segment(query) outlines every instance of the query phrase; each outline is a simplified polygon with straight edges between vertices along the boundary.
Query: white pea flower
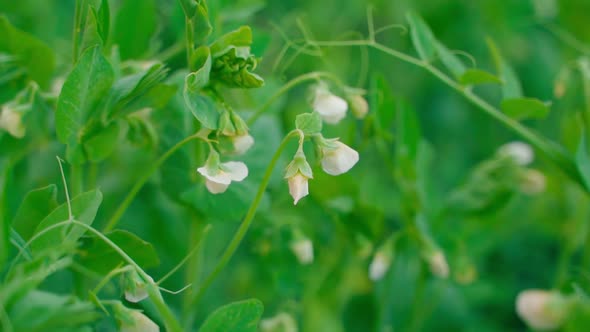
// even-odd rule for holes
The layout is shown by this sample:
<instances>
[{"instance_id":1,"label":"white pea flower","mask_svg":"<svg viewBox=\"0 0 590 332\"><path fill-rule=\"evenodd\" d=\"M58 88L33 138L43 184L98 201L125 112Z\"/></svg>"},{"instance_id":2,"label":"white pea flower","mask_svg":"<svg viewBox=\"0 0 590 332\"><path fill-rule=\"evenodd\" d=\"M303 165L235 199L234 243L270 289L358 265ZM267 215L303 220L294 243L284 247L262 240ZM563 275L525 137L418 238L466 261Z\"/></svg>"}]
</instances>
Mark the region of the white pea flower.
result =
<instances>
[{"instance_id":1,"label":"white pea flower","mask_svg":"<svg viewBox=\"0 0 590 332\"><path fill-rule=\"evenodd\" d=\"M353 95L349 98L351 111L354 116L359 119L363 119L367 114L369 110L369 106L367 101L362 95L356 94L354 95Z\"/></svg>"},{"instance_id":2,"label":"white pea flower","mask_svg":"<svg viewBox=\"0 0 590 332\"><path fill-rule=\"evenodd\" d=\"M347 102L343 99L331 93L326 87L321 86L316 88L315 95L313 102L313 109L320 114L320 115L325 122L331 124L335 124L341 121L346 115L347 110L348 106Z\"/></svg>"},{"instance_id":3,"label":"white pea flower","mask_svg":"<svg viewBox=\"0 0 590 332\"><path fill-rule=\"evenodd\" d=\"M328 174L336 176L344 173L348 171L358 162L359 158L358 152L343 143L339 141L328 141L328 144L324 144L322 148L322 155L321 164L324 171Z\"/></svg>"},{"instance_id":4,"label":"white pea flower","mask_svg":"<svg viewBox=\"0 0 590 332\"><path fill-rule=\"evenodd\" d=\"M449 275L449 267L446 258L444 254L441 250L437 250L427 257L430 270L435 276L442 278L447 278Z\"/></svg>"},{"instance_id":5,"label":"white pea flower","mask_svg":"<svg viewBox=\"0 0 590 332\"><path fill-rule=\"evenodd\" d=\"M307 238L303 237L298 239L291 243L290 248L291 250L298 260L300 264L305 265L311 264L314 259L313 244L311 240Z\"/></svg>"},{"instance_id":6,"label":"white pea flower","mask_svg":"<svg viewBox=\"0 0 590 332\"><path fill-rule=\"evenodd\" d=\"M518 142L514 142L508 143L502 146L498 150L499 154L509 156L518 164L522 166L526 166L532 162L534 158L534 154L533 150L530 145L523 142Z\"/></svg>"},{"instance_id":7,"label":"white pea flower","mask_svg":"<svg viewBox=\"0 0 590 332\"><path fill-rule=\"evenodd\" d=\"M289 192L294 200L294 205L296 205L300 199L308 195L309 194L308 179L313 178L312 170L306 159L301 147L300 147L292 160L286 168L285 177L287 179L289 187Z\"/></svg>"},{"instance_id":8,"label":"white pea flower","mask_svg":"<svg viewBox=\"0 0 590 332\"><path fill-rule=\"evenodd\" d=\"M260 328L261 332L297 332L298 330L297 324L294 318L290 314L282 312L271 318L263 319L260 323Z\"/></svg>"},{"instance_id":9,"label":"white pea flower","mask_svg":"<svg viewBox=\"0 0 590 332\"><path fill-rule=\"evenodd\" d=\"M246 178L248 174L248 167L242 162L236 162L232 161L223 163L219 163L219 156L217 152L212 151L205 165L197 169L198 172L206 178L206 186L209 192L213 194L217 194L225 192L232 181L240 182Z\"/></svg>"},{"instance_id":10,"label":"white pea flower","mask_svg":"<svg viewBox=\"0 0 590 332\"><path fill-rule=\"evenodd\" d=\"M129 314L130 318L130 321L123 321L121 324L120 332L159 332L160 330L158 325L156 324L141 312L137 310L130 310Z\"/></svg>"},{"instance_id":11,"label":"white pea flower","mask_svg":"<svg viewBox=\"0 0 590 332\"><path fill-rule=\"evenodd\" d=\"M126 290L124 295L126 300L133 303L137 303L147 298L148 294L147 288L148 284L134 271L128 279L128 286ZM153 279L149 276L149 283L154 283Z\"/></svg>"},{"instance_id":12,"label":"white pea flower","mask_svg":"<svg viewBox=\"0 0 590 332\"><path fill-rule=\"evenodd\" d=\"M11 107L6 105L2 107L0 114L0 128L4 129L11 135L16 138L23 138L25 135L26 129L23 123L23 113L18 111Z\"/></svg>"},{"instance_id":13,"label":"white pea flower","mask_svg":"<svg viewBox=\"0 0 590 332\"><path fill-rule=\"evenodd\" d=\"M537 330L544 331L549 331L558 329L564 322L567 315L568 308L567 300L560 294L545 290L532 289L520 292L517 297L516 302L516 311L520 318L526 322L529 326Z\"/></svg>"},{"instance_id":14,"label":"white pea flower","mask_svg":"<svg viewBox=\"0 0 590 332\"><path fill-rule=\"evenodd\" d=\"M247 134L244 135L234 136L231 139L233 145L234 151L232 151L236 154L240 155L245 153L252 147L254 143L254 139L251 135Z\"/></svg>"},{"instance_id":15,"label":"white pea flower","mask_svg":"<svg viewBox=\"0 0 590 332\"><path fill-rule=\"evenodd\" d=\"M537 170L531 169L527 169L522 175L520 179L519 187L522 192L529 195L533 195L541 193L545 191L546 185L546 179L543 173Z\"/></svg>"},{"instance_id":16,"label":"white pea flower","mask_svg":"<svg viewBox=\"0 0 590 332\"><path fill-rule=\"evenodd\" d=\"M294 200L294 205L296 205L300 199L308 195L309 194L308 183L308 177L298 172L296 174L288 178L289 192Z\"/></svg>"},{"instance_id":17,"label":"white pea flower","mask_svg":"<svg viewBox=\"0 0 590 332\"><path fill-rule=\"evenodd\" d=\"M374 281L381 280L385 275L389 269L391 264L391 259L390 255L388 255L380 251L378 251L374 256L369 266L369 278Z\"/></svg>"}]
</instances>

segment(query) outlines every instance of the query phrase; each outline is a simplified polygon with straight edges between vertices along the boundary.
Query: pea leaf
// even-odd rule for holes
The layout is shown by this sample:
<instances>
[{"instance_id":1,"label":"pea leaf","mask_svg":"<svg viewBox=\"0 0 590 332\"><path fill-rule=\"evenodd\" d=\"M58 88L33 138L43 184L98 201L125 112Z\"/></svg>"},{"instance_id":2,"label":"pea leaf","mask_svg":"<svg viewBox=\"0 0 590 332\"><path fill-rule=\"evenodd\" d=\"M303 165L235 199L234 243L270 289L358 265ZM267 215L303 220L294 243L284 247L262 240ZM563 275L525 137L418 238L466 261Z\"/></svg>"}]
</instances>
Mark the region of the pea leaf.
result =
<instances>
[{"instance_id":1,"label":"pea leaf","mask_svg":"<svg viewBox=\"0 0 590 332\"><path fill-rule=\"evenodd\" d=\"M99 207L102 201L102 193L98 190L94 190L82 194L71 200L72 212L74 219L85 224L89 225L93 222ZM38 253L44 249L53 247L59 245L64 242L73 243L79 239L84 234L86 230L78 226L79 227L72 227L70 231L64 236L64 228L56 228L48 231L32 242L31 247L34 253ZM63 221L68 220L68 211L67 202L54 210L40 222L33 233L37 234L51 226Z\"/></svg>"},{"instance_id":2,"label":"pea leaf","mask_svg":"<svg viewBox=\"0 0 590 332\"><path fill-rule=\"evenodd\" d=\"M210 50L208 46L202 46L193 52L191 60L191 67L195 70L187 76L188 88L193 91L197 91L201 89L206 86L209 82L212 64Z\"/></svg>"},{"instance_id":3,"label":"pea leaf","mask_svg":"<svg viewBox=\"0 0 590 332\"><path fill-rule=\"evenodd\" d=\"M534 98L517 98L513 99L509 99L502 101L501 106L503 112L509 116L513 118L518 120L528 118L542 118L546 117L550 110L546 103Z\"/></svg>"},{"instance_id":4,"label":"pea leaf","mask_svg":"<svg viewBox=\"0 0 590 332\"><path fill-rule=\"evenodd\" d=\"M215 57L226 53L230 48L235 47L246 47L252 45L252 32L250 26L243 26L222 36L215 41L210 47L212 56Z\"/></svg>"},{"instance_id":5,"label":"pea leaf","mask_svg":"<svg viewBox=\"0 0 590 332\"><path fill-rule=\"evenodd\" d=\"M250 300L238 301L221 307L209 315L199 330L199 332L256 332L257 328L258 322L263 312L263 305L258 299L251 299Z\"/></svg>"},{"instance_id":6,"label":"pea leaf","mask_svg":"<svg viewBox=\"0 0 590 332\"><path fill-rule=\"evenodd\" d=\"M459 78L459 82L464 85L472 85L485 84L492 83L501 84L502 82L498 77L486 71L478 69L467 69Z\"/></svg>"},{"instance_id":7,"label":"pea leaf","mask_svg":"<svg viewBox=\"0 0 590 332\"><path fill-rule=\"evenodd\" d=\"M93 135L84 140L84 149L89 160L93 162L98 162L103 160L111 154L117 145L117 141L119 137L119 133L121 132L121 123L117 121L113 121L107 126L103 128Z\"/></svg>"},{"instance_id":8,"label":"pea leaf","mask_svg":"<svg viewBox=\"0 0 590 332\"><path fill-rule=\"evenodd\" d=\"M83 244L78 258L79 262L87 268L101 274L105 274L115 268L124 261L120 254L102 240L93 235L83 238ZM125 252L138 264L143 268L147 268L159 265L159 258L153 246L132 233L122 230L115 230L105 235Z\"/></svg>"},{"instance_id":9,"label":"pea leaf","mask_svg":"<svg viewBox=\"0 0 590 332\"><path fill-rule=\"evenodd\" d=\"M581 136L576 153L576 157L575 161L577 169L582 178L584 186L588 191L590 188L590 156L589 147L587 143L587 133L583 133Z\"/></svg>"},{"instance_id":10,"label":"pea leaf","mask_svg":"<svg viewBox=\"0 0 590 332\"><path fill-rule=\"evenodd\" d=\"M185 85L183 93L185 104L191 111L196 118L200 121L202 125L210 129L217 129L220 115L214 102L211 97L190 89L191 81L195 78L189 74L185 80Z\"/></svg>"},{"instance_id":11,"label":"pea leaf","mask_svg":"<svg viewBox=\"0 0 590 332\"><path fill-rule=\"evenodd\" d=\"M101 5L97 12L93 7L92 11L97 25L97 31L103 42L103 46L107 43L110 30L110 15L109 0L102 0Z\"/></svg>"},{"instance_id":12,"label":"pea leaf","mask_svg":"<svg viewBox=\"0 0 590 332\"><path fill-rule=\"evenodd\" d=\"M101 53L99 47L93 47L86 50L82 55L75 67L65 80L61 93L58 100L56 112L56 127L57 135L60 141L67 144L80 143L79 133L84 127L87 122L91 119L96 107L106 95L112 85L114 74L110 65Z\"/></svg>"},{"instance_id":13,"label":"pea leaf","mask_svg":"<svg viewBox=\"0 0 590 332\"><path fill-rule=\"evenodd\" d=\"M29 77L37 82L42 86L46 86L51 78L55 68L55 56L53 52L47 45L30 34L20 30L11 25L6 17L0 16L0 52L15 56L16 61L21 67L25 68Z\"/></svg>"},{"instance_id":14,"label":"pea leaf","mask_svg":"<svg viewBox=\"0 0 590 332\"><path fill-rule=\"evenodd\" d=\"M322 128L322 120L320 115L316 111L311 113L307 113L301 114L296 117L296 128L301 130L306 135L311 135L316 134L321 132Z\"/></svg>"},{"instance_id":15,"label":"pea leaf","mask_svg":"<svg viewBox=\"0 0 590 332\"><path fill-rule=\"evenodd\" d=\"M120 55L123 60L141 57L148 49L152 36L156 30L157 19L156 4L155 0L125 0L115 18L114 31L114 41L119 47Z\"/></svg>"},{"instance_id":16,"label":"pea leaf","mask_svg":"<svg viewBox=\"0 0 590 332\"><path fill-rule=\"evenodd\" d=\"M498 74L500 78L503 82L502 89L502 93L503 99L512 99L519 98L523 96L521 83L512 67L504 60L496 45L491 39L487 39L488 47L489 48L495 63Z\"/></svg>"},{"instance_id":17,"label":"pea leaf","mask_svg":"<svg viewBox=\"0 0 590 332\"><path fill-rule=\"evenodd\" d=\"M420 16L413 12L407 12L406 18L410 26L411 32L411 39L418 54L421 59L428 62L432 61L437 56L437 42L434 35L428 26Z\"/></svg>"},{"instance_id":18,"label":"pea leaf","mask_svg":"<svg viewBox=\"0 0 590 332\"><path fill-rule=\"evenodd\" d=\"M439 55L441 61L450 72L457 78L462 76L466 70L466 68L462 61L454 54L443 44L437 41L436 45L437 51Z\"/></svg>"},{"instance_id":19,"label":"pea leaf","mask_svg":"<svg viewBox=\"0 0 590 332\"><path fill-rule=\"evenodd\" d=\"M35 229L40 222L52 211L57 207L57 202L56 198L57 192L57 187L53 184L45 187L29 191L24 198L12 221L12 226L24 240L28 240L32 236Z\"/></svg>"}]
</instances>

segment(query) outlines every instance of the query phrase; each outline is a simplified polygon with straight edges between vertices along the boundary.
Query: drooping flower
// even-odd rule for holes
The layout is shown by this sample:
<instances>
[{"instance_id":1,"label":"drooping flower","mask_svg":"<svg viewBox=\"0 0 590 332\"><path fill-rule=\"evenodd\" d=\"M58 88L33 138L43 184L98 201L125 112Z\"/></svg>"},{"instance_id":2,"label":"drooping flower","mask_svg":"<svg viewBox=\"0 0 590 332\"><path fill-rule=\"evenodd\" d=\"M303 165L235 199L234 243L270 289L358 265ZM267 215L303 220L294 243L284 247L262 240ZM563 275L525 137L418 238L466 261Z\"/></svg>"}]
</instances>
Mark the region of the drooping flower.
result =
<instances>
[{"instance_id":1,"label":"drooping flower","mask_svg":"<svg viewBox=\"0 0 590 332\"><path fill-rule=\"evenodd\" d=\"M313 245L312 241L308 238L304 237L300 237L290 244L290 248L291 250L298 260L300 264L305 265L311 264L313 262L314 258Z\"/></svg>"},{"instance_id":2,"label":"drooping flower","mask_svg":"<svg viewBox=\"0 0 590 332\"><path fill-rule=\"evenodd\" d=\"M529 326L537 330L544 331L556 330L564 323L568 310L568 299L558 293L545 290L535 289L530 289L519 293L516 300L516 311L520 318L526 322Z\"/></svg>"},{"instance_id":3,"label":"drooping flower","mask_svg":"<svg viewBox=\"0 0 590 332\"><path fill-rule=\"evenodd\" d=\"M349 99L351 111L354 116L359 119L363 119L367 114L369 110L369 106L367 101L362 95L358 94L355 94L351 96L350 95Z\"/></svg>"},{"instance_id":4,"label":"drooping flower","mask_svg":"<svg viewBox=\"0 0 590 332\"><path fill-rule=\"evenodd\" d=\"M247 134L244 135L234 136L231 139L233 147L233 152L238 155L241 155L247 152L254 144L254 139L251 135Z\"/></svg>"},{"instance_id":5,"label":"drooping flower","mask_svg":"<svg viewBox=\"0 0 590 332\"><path fill-rule=\"evenodd\" d=\"M290 194L294 200L294 205L296 205L300 199L308 195L309 194L308 179L313 178L312 170L306 159L301 147L295 155L293 159L287 167L286 169L285 176L288 182Z\"/></svg>"},{"instance_id":6,"label":"drooping flower","mask_svg":"<svg viewBox=\"0 0 590 332\"><path fill-rule=\"evenodd\" d=\"M126 300L133 303L137 303L147 298L148 296L148 290L147 292L148 283L153 283L153 280L150 276L147 283L137 272L133 270L126 275L126 289L124 294Z\"/></svg>"},{"instance_id":7,"label":"drooping flower","mask_svg":"<svg viewBox=\"0 0 590 332\"><path fill-rule=\"evenodd\" d=\"M531 163L534 158L534 154L533 150L530 145L523 142L515 142L507 143L499 148L498 153L501 155L505 155L511 157L518 165L525 166Z\"/></svg>"},{"instance_id":8,"label":"drooping flower","mask_svg":"<svg viewBox=\"0 0 590 332\"><path fill-rule=\"evenodd\" d=\"M390 267L391 263L391 257L388 255L380 251L378 251L374 256L369 266L369 278L374 281L381 280L386 274Z\"/></svg>"},{"instance_id":9,"label":"drooping flower","mask_svg":"<svg viewBox=\"0 0 590 332\"><path fill-rule=\"evenodd\" d=\"M232 181L240 182L246 178L248 174L248 167L242 162L236 162L232 161L223 163L219 162L219 154L212 149L209 157L205 165L197 169L198 172L206 178L206 186L209 192L213 194L218 194L226 191Z\"/></svg>"},{"instance_id":10,"label":"drooping flower","mask_svg":"<svg viewBox=\"0 0 590 332\"><path fill-rule=\"evenodd\" d=\"M324 142L321 146L322 155L321 164L324 171L329 174L334 176L342 174L348 171L358 162L359 158L358 152L341 142L336 140L324 140Z\"/></svg>"},{"instance_id":11,"label":"drooping flower","mask_svg":"<svg viewBox=\"0 0 590 332\"><path fill-rule=\"evenodd\" d=\"M11 107L6 105L1 108L0 114L0 128L4 129L11 135L16 138L23 138L25 135L26 129L23 123L23 113L18 111Z\"/></svg>"},{"instance_id":12,"label":"drooping flower","mask_svg":"<svg viewBox=\"0 0 590 332\"><path fill-rule=\"evenodd\" d=\"M263 319L260 323L260 328L261 332L297 332L298 330L297 324L294 318L290 314L282 312L275 316L270 318Z\"/></svg>"},{"instance_id":13,"label":"drooping flower","mask_svg":"<svg viewBox=\"0 0 590 332\"><path fill-rule=\"evenodd\" d=\"M120 329L121 332L159 332L160 330L158 325L151 320L140 311L136 310L129 310L130 319L122 321Z\"/></svg>"},{"instance_id":14,"label":"drooping flower","mask_svg":"<svg viewBox=\"0 0 590 332\"><path fill-rule=\"evenodd\" d=\"M341 121L346 115L347 110L348 106L347 102L343 99L333 94L324 86L318 86L315 91L315 96L313 102L313 109L320 114L320 115L325 122L331 124L335 124Z\"/></svg>"}]
</instances>

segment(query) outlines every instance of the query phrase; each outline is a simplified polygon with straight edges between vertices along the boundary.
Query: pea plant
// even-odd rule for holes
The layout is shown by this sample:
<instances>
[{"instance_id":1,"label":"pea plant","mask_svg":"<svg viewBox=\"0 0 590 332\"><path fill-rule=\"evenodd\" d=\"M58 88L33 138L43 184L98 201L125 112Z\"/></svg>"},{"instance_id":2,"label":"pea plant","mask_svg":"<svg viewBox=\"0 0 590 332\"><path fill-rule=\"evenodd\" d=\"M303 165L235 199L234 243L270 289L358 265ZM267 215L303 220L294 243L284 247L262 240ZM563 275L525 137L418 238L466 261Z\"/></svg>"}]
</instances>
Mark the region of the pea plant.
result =
<instances>
[{"instance_id":1,"label":"pea plant","mask_svg":"<svg viewBox=\"0 0 590 332\"><path fill-rule=\"evenodd\" d=\"M518 76L491 39L487 42L497 72L477 68L469 54L448 49L416 12L408 12L405 25L375 26L372 6L367 9L365 38L319 40L299 21L302 37L292 37L279 26L274 27L284 44L277 55L267 51L269 41L245 23L259 9L256 4L235 9L203 0L184 0L160 5L154 0L76 0L73 6L72 30L65 47L54 47L0 15L0 325L2 331L299 331L415 331L445 329L430 322L436 303L451 298L445 291L478 283L478 260L492 244L462 238L481 235L461 223L494 215L520 196L541 197L549 184L544 172L532 164L538 154L570 190L569 199L587 201L590 190L590 143L586 134L590 129L590 60L583 56L563 73L579 77L585 96L575 153L525 125L527 119L545 118L550 112L549 102L525 96ZM434 146L428 141L411 103L395 95L384 75L374 74L367 83L350 84L336 74L308 67L295 77L276 77L263 53L275 55L274 68L306 56L319 60L327 49L356 49L421 68L485 114L491 124L503 126L522 139L506 143L471 169L460 184L437 198L430 185L437 172ZM588 268L587 242L584 234L564 249L554 285L522 288L510 300L510 310L532 329L580 331L590 323L590 304L585 283L568 275L568 266L577 259ZM414 49L405 53L378 41L380 34L398 28ZM499 85L501 97L497 106L477 90L482 85ZM575 229L587 229L585 212L580 212L570 221ZM556 83L556 94L565 94L564 80ZM444 228L467 229L454 235Z\"/></svg>"}]
</instances>

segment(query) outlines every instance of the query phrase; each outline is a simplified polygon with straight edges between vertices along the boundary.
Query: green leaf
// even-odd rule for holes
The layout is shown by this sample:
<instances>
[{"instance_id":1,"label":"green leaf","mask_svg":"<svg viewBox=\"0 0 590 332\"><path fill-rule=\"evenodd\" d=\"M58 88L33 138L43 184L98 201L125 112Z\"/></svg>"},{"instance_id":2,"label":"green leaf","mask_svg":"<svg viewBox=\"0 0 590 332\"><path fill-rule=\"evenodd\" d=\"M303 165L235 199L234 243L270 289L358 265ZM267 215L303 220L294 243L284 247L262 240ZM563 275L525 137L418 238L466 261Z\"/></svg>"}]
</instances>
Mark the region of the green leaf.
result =
<instances>
[{"instance_id":1,"label":"green leaf","mask_svg":"<svg viewBox=\"0 0 590 332\"><path fill-rule=\"evenodd\" d=\"M195 15L191 20L192 20L194 28L194 41L197 45L205 43L207 39L210 35L212 33L213 29L211 25L207 8L204 3L205 2L200 0L196 8Z\"/></svg>"},{"instance_id":2,"label":"green leaf","mask_svg":"<svg viewBox=\"0 0 590 332\"><path fill-rule=\"evenodd\" d=\"M82 194L71 200L72 212L74 219L87 225L91 225L95 217L102 200L102 193L98 190L94 190ZM53 229L48 231L32 242L31 247L34 253L38 253L45 249L60 245L62 243L75 243L86 231L85 229L75 225L69 232L64 233L64 227ZM34 233L37 234L49 227L58 223L68 220L68 210L67 203L61 205L53 211L39 223Z\"/></svg>"},{"instance_id":3,"label":"green leaf","mask_svg":"<svg viewBox=\"0 0 590 332\"><path fill-rule=\"evenodd\" d=\"M138 58L145 54L149 47L152 36L156 30L157 19L156 4L155 0L124 0L116 16L114 24L114 43L119 46L120 55L123 60L135 58Z\"/></svg>"},{"instance_id":4,"label":"green leaf","mask_svg":"<svg viewBox=\"0 0 590 332\"><path fill-rule=\"evenodd\" d=\"M8 256L9 250L9 233L10 227L8 219L5 211L7 190L8 178L12 171L11 167L8 167L8 162L3 159L0 159L0 266L3 266Z\"/></svg>"},{"instance_id":5,"label":"green leaf","mask_svg":"<svg viewBox=\"0 0 590 332\"><path fill-rule=\"evenodd\" d=\"M296 118L296 128L301 130L306 135L311 135L320 133L322 129L322 120L320 115L316 111L311 113L307 113L299 114Z\"/></svg>"},{"instance_id":6,"label":"green leaf","mask_svg":"<svg viewBox=\"0 0 590 332\"><path fill-rule=\"evenodd\" d=\"M370 109L374 111L375 116L374 125L377 132L381 137L391 138L391 128L394 122L396 114L396 101L392 93L392 89L383 74L380 73L373 76L371 84L371 92L369 100L370 104Z\"/></svg>"},{"instance_id":7,"label":"green leaf","mask_svg":"<svg viewBox=\"0 0 590 332\"><path fill-rule=\"evenodd\" d=\"M109 0L102 0L101 5L98 11L93 9L93 12L97 26L98 33L102 40L104 46L107 43L110 30L110 15Z\"/></svg>"},{"instance_id":8,"label":"green leaf","mask_svg":"<svg viewBox=\"0 0 590 332\"><path fill-rule=\"evenodd\" d=\"M111 86L113 81L114 74L111 66L103 56L100 51L100 47L94 47L85 51L76 65L65 81L57 104L56 115L56 127L57 135L60 141L67 144L80 143L79 133L89 121L95 113L97 106L105 97Z\"/></svg>"},{"instance_id":9,"label":"green leaf","mask_svg":"<svg viewBox=\"0 0 590 332\"><path fill-rule=\"evenodd\" d=\"M183 93L185 104L191 111L196 118L200 121L203 126L210 129L217 129L220 115L215 103L212 98L203 94L190 90L189 74L186 78L185 83L184 93Z\"/></svg>"},{"instance_id":10,"label":"green leaf","mask_svg":"<svg viewBox=\"0 0 590 332\"><path fill-rule=\"evenodd\" d=\"M537 99L531 98L517 98L515 99L509 99L502 101L501 106L503 112L509 116L513 118L518 120L528 118L542 118L546 117L550 110L547 104Z\"/></svg>"},{"instance_id":11,"label":"green leaf","mask_svg":"<svg viewBox=\"0 0 590 332\"><path fill-rule=\"evenodd\" d=\"M188 89L195 92L202 89L204 87L209 83L210 76L212 63L210 51L209 47L205 46L201 46L193 52L191 60L191 67L194 71L187 76Z\"/></svg>"},{"instance_id":12,"label":"green leaf","mask_svg":"<svg viewBox=\"0 0 590 332\"><path fill-rule=\"evenodd\" d=\"M502 89L502 93L503 99L512 99L519 98L523 96L521 83L512 67L506 63L494 42L488 38L487 43L495 63L497 71L501 80L503 81Z\"/></svg>"},{"instance_id":13,"label":"green leaf","mask_svg":"<svg viewBox=\"0 0 590 332\"><path fill-rule=\"evenodd\" d=\"M586 133L583 133L581 136L576 153L576 157L575 161L577 169L582 178L584 186L585 186L586 190L590 190L590 152L589 150L590 146L588 146Z\"/></svg>"},{"instance_id":14,"label":"green leaf","mask_svg":"<svg viewBox=\"0 0 590 332\"><path fill-rule=\"evenodd\" d=\"M257 330L258 322L263 312L263 305L258 299L251 299L249 300L239 301L221 307L209 315L199 330L199 332L256 332Z\"/></svg>"},{"instance_id":15,"label":"green leaf","mask_svg":"<svg viewBox=\"0 0 590 332\"><path fill-rule=\"evenodd\" d=\"M12 226L24 240L28 240L32 236L35 229L43 219L57 207L57 188L54 184L41 188L29 191L24 198L13 219Z\"/></svg>"},{"instance_id":16,"label":"green leaf","mask_svg":"<svg viewBox=\"0 0 590 332\"><path fill-rule=\"evenodd\" d=\"M459 78L459 83L466 85L471 85L486 84L491 83L502 84L502 81L496 76L486 71L478 69L467 69Z\"/></svg>"},{"instance_id":17,"label":"green leaf","mask_svg":"<svg viewBox=\"0 0 590 332\"><path fill-rule=\"evenodd\" d=\"M122 263L127 264L117 251L116 251L102 240L94 235L83 238L83 243L78 259L79 263L83 265L87 268L100 274L105 274L112 270ZM122 230L115 230L105 235L133 259L137 264L143 268L153 267L159 265L159 258L153 246L132 233Z\"/></svg>"},{"instance_id":18,"label":"green leaf","mask_svg":"<svg viewBox=\"0 0 590 332\"><path fill-rule=\"evenodd\" d=\"M0 16L0 53L5 53L15 56L16 62L26 70L28 76L37 82L42 86L47 86L53 74L55 67L55 56L52 50L44 43L32 35L16 28L12 26L5 16Z\"/></svg>"},{"instance_id":19,"label":"green leaf","mask_svg":"<svg viewBox=\"0 0 590 332\"><path fill-rule=\"evenodd\" d=\"M115 121L110 123L107 127L103 128L86 139L84 143L84 150L88 159L93 162L99 162L105 159L113 152L117 145L117 141L119 137L119 133L121 132L121 122Z\"/></svg>"},{"instance_id":20,"label":"green leaf","mask_svg":"<svg viewBox=\"0 0 590 332\"><path fill-rule=\"evenodd\" d=\"M457 78L462 76L466 70L466 68L462 61L444 45L438 41L436 44L437 51L439 55L441 61L450 72Z\"/></svg>"},{"instance_id":21,"label":"green leaf","mask_svg":"<svg viewBox=\"0 0 590 332\"><path fill-rule=\"evenodd\" d=\"M252 32L250 26L243 26L235 30L230 32L222 36L215 41L210 47L212 56L215 57L219 56L228 52L230 48L235 47L249 47L252 43Z\"/></svg>"},{"instance_id":22,"label":"green leaf","mask_svg":"<svg viewBox=\"0 0 590 332\"><path fill-rule=\"evenodd\" d=\"M411 39L418 54L421 59L428 62L432 61L437 56L437 41L431 30L421 17L415 13L411 12L407 12L406 18L410 26L411 32Z\"/></svg>"}]
</instances>

